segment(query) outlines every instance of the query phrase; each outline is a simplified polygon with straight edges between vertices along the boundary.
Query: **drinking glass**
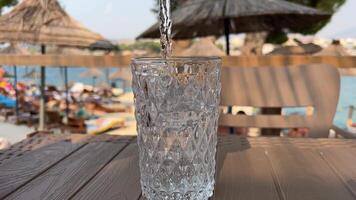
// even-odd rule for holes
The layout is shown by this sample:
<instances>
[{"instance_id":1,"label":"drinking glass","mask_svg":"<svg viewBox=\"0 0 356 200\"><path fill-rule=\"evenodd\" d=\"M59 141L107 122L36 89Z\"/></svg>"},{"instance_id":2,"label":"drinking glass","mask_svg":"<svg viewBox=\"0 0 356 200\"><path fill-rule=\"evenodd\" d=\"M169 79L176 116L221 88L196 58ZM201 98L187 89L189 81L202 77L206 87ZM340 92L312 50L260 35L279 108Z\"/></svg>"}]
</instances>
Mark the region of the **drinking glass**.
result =
<instances>
[{"instance_id":1,"label":"drinking glass","mask_svg":"<svg viewBox=\"0 0 356 200\"><path fill-rule=\"evenodd\" d=\"M217 57L182 57L165 59L155 58L142 58L134 59L131 66L133 75L133 90L135 98L139 153L139 159L141 178L141 184L144 197L150 200L206 200L213 195L214 186L215 164L219 107L221 85L220 81L221 59Z\"/></svg>"}]
</instances>

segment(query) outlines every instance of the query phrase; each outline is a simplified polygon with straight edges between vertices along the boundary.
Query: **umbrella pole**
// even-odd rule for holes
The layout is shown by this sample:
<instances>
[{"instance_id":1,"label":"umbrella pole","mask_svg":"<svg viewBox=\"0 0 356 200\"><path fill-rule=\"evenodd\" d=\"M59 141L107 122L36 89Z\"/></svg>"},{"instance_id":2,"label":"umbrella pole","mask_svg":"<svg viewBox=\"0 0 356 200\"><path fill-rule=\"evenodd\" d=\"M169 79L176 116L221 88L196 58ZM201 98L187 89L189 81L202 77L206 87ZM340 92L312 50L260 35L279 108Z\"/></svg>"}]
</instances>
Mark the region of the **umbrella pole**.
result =
<instances>
[{"instance_id":1,"label":"umbrella pole","mask_svg":"<svg viewBox=\"0 0 356 200\"><path fill-rule=\"evenodd\" d=\"M226 54L229 55L230 55L230 19L228 18L226 19L224 19L224 29L225 33L226 47Z\"/></svg>"},{"instance_id":2,"label":"umbrella pole","mask_svg":"<svg viewBox=\"0 0 356 200\"><path fill-rule=\"evenodd\" d=\"M109 79L110 74L110 70L111 69L107 68L105 70L105 74L106 78L105 76L107 83L108 84L110 85L110 77Z\"/></svg>"},{"instance_id":3,"label":"umbrella pole","mask_svg":"<svg viewBox=\"0 0 356 200\"><path fill-rule=\"evenodd\" d=\"M65 66L64 68L64 72L65 88L65 98L66 108L65 113L66 121L68 121L69 113L69 102L68 97L69 99L69 95L68 91L69 93L68 78L68 67Z\"/></svg>"},{"instance_id":4,"label":"umbrella pole","mask_svg":"<svg viewBox=\"0 0 356 200\"><path fill-rule=\"evenodd\" d=\"M46 107L45 96L45 81L46 83L45 76L45 66L41 66L41 83L40 88L41 92L40 103L40 112L39 127L39 131L44 131L45 129L45 114L46 110L45 105ZM41 51L42 55L46 54L46 49L45 45L41 45Z\"/></svg>"},{"instance_id":5,"label":"umbrella pole","mask_svg":"<svg viewBox=\"0 0 356 200\"><path fill-rule=\"evenodd\" d=\"M94 75L92 82L93 90L95 88L96 82L96 77Z\"/></svg>"},{"instance_id":6,"label":"umbrella pole","mask_svg":"<svg viewBox=\"0 0 356 200\"><path fill-rule=\"evenodd\" d=\"M226 55L230 56L230 20L231 19L228 18L224 19L224 27L226 43ZM231 114L232 114L232 106L228 106L228 113ZM234 132L234 128L230 128L229 131L230 134L233 134Z\"/></svg>"},{"instance_id":7,"label":"umbrella pole","mask_svg":"<svg viewBox=\"0 0 356 200\"><path fill-rule=\"evenodd\" d=\"M15 108L16 122L17 122L19 114L19 101L18 103L19 98L17 86L17 66L14 66L14 87L15 93L16 103Z\"/></svg>"}]
</instances>

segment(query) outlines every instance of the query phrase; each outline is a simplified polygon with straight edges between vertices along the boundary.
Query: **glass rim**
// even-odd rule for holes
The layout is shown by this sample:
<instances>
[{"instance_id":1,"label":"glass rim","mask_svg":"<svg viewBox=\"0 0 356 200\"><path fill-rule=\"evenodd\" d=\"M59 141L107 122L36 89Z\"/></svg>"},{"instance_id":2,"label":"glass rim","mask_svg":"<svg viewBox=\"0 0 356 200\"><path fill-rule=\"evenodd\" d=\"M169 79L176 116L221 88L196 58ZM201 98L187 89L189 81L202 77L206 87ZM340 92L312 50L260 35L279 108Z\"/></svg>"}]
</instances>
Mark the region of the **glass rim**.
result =
<instances>
[{"instance_id":1,"label":"glass rim","mask_svg":"<svg viewBox=\"0 0 356 200\"><path fill-rule=\"evenodd\" d=\"M189 61L194 62L198 62L217 61L221 61L222 59L221 57L215 56L206 56L208 57L200 56L193 56L191 57L172 57L164 59L165 58L157 57L141 57L133 58L132 61L134 63L145 63L150 62L163 63L168 61L169 62L173 62L177 61L184 62L189 62Z\"/></svg>"}]
</instances>

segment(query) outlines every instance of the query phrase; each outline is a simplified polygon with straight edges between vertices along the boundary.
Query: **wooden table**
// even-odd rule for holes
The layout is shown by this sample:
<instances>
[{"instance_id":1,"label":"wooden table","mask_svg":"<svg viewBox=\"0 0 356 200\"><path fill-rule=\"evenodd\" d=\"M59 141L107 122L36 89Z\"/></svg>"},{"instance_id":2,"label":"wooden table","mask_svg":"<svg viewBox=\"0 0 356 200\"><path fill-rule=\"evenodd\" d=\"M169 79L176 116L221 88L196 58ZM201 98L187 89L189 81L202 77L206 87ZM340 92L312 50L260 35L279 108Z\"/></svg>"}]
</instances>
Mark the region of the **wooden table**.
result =
<instances>
[{"instance_id":1,"label":"wooden table","mask_svg":"<svg viewBox=\"0 0 356 200\"><path fill-rule=\"evenodd\" d=\"M0 153L0 199L14 199L33 200L48 199L52 200L79 199L88 200L92 199L107 200L133 200L142 198L139 181L138 156L135 138L108 136L91 137L74 135L44 135L38 134L16 145L10 149ZM217 184L214 199L221 200L276 200L280 199L297 200L345 200L356 199L356 140L260 138L223 137L219 139Z\"/></svg>"}]
</instances>

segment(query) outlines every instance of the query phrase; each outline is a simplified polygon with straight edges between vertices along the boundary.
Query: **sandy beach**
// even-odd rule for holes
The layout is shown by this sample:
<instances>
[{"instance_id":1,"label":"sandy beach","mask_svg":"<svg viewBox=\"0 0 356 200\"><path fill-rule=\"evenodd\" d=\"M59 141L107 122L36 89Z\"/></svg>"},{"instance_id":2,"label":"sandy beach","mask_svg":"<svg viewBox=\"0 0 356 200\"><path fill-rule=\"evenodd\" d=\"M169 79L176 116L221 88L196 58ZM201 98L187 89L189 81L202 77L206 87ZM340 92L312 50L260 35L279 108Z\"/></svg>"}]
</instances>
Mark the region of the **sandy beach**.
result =
<instances>
[{"instance_id":1,"label":"sandy beach","mask_svg":"<svg viewBox=\"0 0 356 200\"><path fill-rule=\"evenodd\" d=\"M26 135L34 131L35 130L26 126L19 126L12 124L4 122L0 122L0 138L5 138L12 144L16 143L26 138Z\"/></svg>"}]
</instances>

